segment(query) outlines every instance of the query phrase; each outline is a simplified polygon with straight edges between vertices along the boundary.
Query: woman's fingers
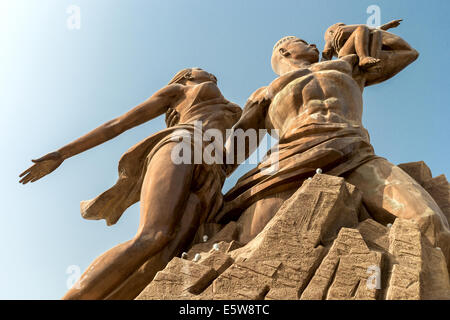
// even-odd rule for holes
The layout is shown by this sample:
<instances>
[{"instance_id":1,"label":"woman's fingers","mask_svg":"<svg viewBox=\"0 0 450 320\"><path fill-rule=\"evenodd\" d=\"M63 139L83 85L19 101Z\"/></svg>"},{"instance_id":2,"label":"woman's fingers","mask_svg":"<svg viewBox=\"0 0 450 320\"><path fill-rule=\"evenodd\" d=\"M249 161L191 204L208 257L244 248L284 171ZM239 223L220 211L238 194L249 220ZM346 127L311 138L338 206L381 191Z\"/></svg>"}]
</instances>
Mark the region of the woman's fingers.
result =
<instances>
[{"instance_id":1,"label":"woman's fingers","mask_svg":"<svg viewBox=\"0 0 450 320\"><path fill-rule=\"evenodd\" d=\"M25 177L23 178L18 182L24 184L25 184L24 181L25 183L26 177Z\"/></svg>"},{"instance_id":2,"label":"woman's fingers","mask_svg":"<svg viewBox=\"0 0 450 320\"><path fill-rule=\"evenodd\" d=\"M25 175L30 172L33 167L32 165L31 167L30 167L19 175L19 177L21 177Z\"/></svg>"},{"instance_id":3,"label":"woman's fingers","mask_svg":"<svg viewBox=\"0 0 450 320\"><path fill-rule=\"evenodd\" d=\"M35 175L36 171L36 165L33 165L19 175L19 178L23 178L18 182L24 184L25 184L29 182Z\"/></svg>"},{"instance_id":4,"label":"woman's fingers","mask_svg":"<svg viewBox=\"0 0 450 320\"><path fill-rule=\"evenodd\" d=\"M30 173L27 175L19 181L20 183L25 184L27 184L32 178L34 176Z\"/></svg>"},{"instance_id":5,"label":"woman's fingers","mask_svg":"<svg viewBox=\"0 0 450 320\"><path fill-rule=\"evenodd\" d=\"M33 182L43 177L46 173L43 167L36 164L35 164L20 175L22 178L19 182L19 183L26 184L30 182Z\"/></svg>"}]
</instances>

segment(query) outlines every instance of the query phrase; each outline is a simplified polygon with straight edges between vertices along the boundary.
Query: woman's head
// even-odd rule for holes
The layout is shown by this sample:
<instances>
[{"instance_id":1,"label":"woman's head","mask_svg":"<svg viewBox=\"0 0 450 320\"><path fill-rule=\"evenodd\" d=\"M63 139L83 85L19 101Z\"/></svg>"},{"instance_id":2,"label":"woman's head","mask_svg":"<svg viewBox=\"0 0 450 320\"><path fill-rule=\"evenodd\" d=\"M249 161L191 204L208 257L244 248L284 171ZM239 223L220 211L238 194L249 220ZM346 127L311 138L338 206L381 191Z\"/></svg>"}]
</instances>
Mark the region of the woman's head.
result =
<instances>
[{"instance_id":1,"label":"woman's head","mask_svg":"<svg viewBox=\"0 0 450 320\"><path fill-rule=\"evenodd\" d=\"M172 79L168 84L172 84L176 83L181 84L185 84L189 81L197 82L199 83L208 81L212 81L216 83L217 83L217 78L213 75L207 72L200 68L187 68L178 72Z\"/></svg>"},{"instance_id":2,"label":"woman's head","mask_svg":"<svg viewBox=\"0 0 450 320\"><path fill-rule=\"evenodd\" d=\"M319 52L314 44L309 44L305 41L295 36L289 36L283 38L276 43L274 47L271 60L272 68L277 75L281 75L292 70L293 67L306 63L311 64L319 61Z\"/></svg>"}]
</instances>

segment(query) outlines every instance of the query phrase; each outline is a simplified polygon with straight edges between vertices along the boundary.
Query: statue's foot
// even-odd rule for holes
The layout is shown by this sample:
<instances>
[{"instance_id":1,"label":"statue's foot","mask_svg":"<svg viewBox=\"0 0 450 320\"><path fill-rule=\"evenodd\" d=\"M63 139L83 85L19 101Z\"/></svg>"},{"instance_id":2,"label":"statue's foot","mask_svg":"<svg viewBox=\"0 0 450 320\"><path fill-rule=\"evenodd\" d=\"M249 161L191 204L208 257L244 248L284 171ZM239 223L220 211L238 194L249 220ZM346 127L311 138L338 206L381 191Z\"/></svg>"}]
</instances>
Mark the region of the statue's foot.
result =
<instances>
[{"instance_id":1,"label":"statue's foot","mask_svg":"<svg viewBox=\"0 0 450 320\"><path fill-rule=\"evenodd\" d=\"M369 56L361 59L360 58L359 66L362 68L369 68L374 66L380 62L381 60L376 58L370 57Z\"/></svg>"}]
</instances>

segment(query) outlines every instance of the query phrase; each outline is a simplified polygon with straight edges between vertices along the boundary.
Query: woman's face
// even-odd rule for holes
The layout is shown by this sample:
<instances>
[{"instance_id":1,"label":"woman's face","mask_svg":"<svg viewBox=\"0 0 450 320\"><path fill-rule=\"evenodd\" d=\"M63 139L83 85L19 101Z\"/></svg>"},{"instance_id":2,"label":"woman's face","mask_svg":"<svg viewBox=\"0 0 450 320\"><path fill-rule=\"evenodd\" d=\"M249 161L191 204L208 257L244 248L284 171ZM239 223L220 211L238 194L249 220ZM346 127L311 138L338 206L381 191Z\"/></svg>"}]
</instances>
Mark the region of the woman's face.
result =
<instances>
[{"instance_id":1,"label":"woman's face","mask_svg":"<svg viewBox=\"0 0 450 320\"><path fill-rule=\"evenodd\" d=\"M193 81L201 83L202 82L212 81L213 82L217 84L217 80L215 76L199 68L193 68L191 72L191 75L193 79Z\"/></svg>"}]
</instances>

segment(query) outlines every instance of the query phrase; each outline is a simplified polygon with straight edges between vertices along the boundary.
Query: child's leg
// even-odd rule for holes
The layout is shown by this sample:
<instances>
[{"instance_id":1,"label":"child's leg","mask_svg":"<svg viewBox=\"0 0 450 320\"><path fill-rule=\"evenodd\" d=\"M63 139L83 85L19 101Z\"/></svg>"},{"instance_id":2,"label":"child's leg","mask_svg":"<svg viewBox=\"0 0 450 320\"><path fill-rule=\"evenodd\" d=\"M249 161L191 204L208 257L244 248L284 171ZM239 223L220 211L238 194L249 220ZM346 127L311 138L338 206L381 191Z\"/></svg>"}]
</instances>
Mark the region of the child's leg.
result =
<instances>
[{"instance_id":1,"label":"child's leg","mask_svg":"<svg viewBox=\"0 0 450 320\"><path fill-rule=\"evenodd\" d=\"M374 57L369 54L369 45L371 33L369 27L362 25L357 27L354 33L355 35L355 50L360 60L359 65L364 68L370 67L380 62L380 60Z\"/></svg>"},{"instance_id":2,"label":"child's leg","mask_svg":"<svg viewBox=\"0 0 450 320\"><path fill-rule=\"evenodd\" d=\"M363 68L368 68L373 66L377 64L380 60L370 55L369 54L370 31L368 27L363 25L359 25L353 32L347 40L342 48L339 52L339 57L347 56L347 55L356 53L359 58L359 66Z\"/></svg>"},{"instance_id":3,"label":"child's leg","mask_svg":"<svg viewBox=\"0 0 450 320\"><path fill-rule=\"evenodd\" d=\"M355 49L357 54L360 58L360 60L365 58L369 56L369 49L370 33L369 29L365 26L360 26L356 28L354 32L355 36Z\"/></svg>"},{"instance_id":4,"label":"child's leg","mask_svg":"<svg viewBox=\"0 0 450 320\"><path fill-rule=\"evenodd\" d=\"M340 58L344 56L347 56L352 54L356 54L355 46L355 42L356 34L354 31L348 38L340 49L338 53L338 58Z\"/></svg>"},{"instance_id":5,"label":"child's leg","mask_svg":"<svg viewBox=\"0 0 450 320\"><path fill-rule=\"evenodd\" d=\"M357 54L359 58L359 65L364 68L370 67L378 63L380 60L369 55L369 51L370 31L368 27L361 25L356 27L343 46L340 50L338 56L339 58L345 56L352 54Z\"/></svg>"},{"instance_id":6,"label":"child's leg","mask_svg":"<svg viewBox=\"0 0 450 320\"><path fill-rule=\"evenodd\" d=\"M355 27L353 31L345 42L341 49L339 53L339 57L340 57L356 53L360 59L365 58L369 56L369 48L370 32L367 27L360 25L360 26Z\"/></svg>"},{"instance_id":7,"label":"child's leg","mask_svg":"<svg viewBox=\"0 0 450 320\"><path fill-rule=\"evenodd\" d=\"M371 32L371 39L370 52L370 56L374 58L379 58L382 47L382 32L379 30L375 30Z\"/></svg>"}]
</instances>

